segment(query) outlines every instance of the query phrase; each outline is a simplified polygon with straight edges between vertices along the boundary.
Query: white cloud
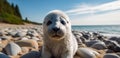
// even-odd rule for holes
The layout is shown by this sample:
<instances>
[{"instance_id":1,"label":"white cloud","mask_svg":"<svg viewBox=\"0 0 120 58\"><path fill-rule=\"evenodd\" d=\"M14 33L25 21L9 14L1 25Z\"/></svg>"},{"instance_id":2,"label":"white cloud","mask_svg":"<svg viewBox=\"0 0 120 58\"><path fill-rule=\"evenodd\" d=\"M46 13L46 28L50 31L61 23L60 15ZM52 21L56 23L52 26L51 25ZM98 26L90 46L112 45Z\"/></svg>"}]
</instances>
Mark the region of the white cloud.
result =
<instances>
[{"instance_id":1,"label":"white cloud","mask_svg":"<svg viewBox=\"0 0 120 58\"><path fill-rule=\"evenodd\" d=\"M88 5L87 7L87 3L85 6L85 4L79 7L77 5L75 9L74 8L70 10L66 11L66 12L70 17L72 20L71 19L72 25L107 25L116 24L120 24L120 0L118 0L111 2L102 4L97 6L94 6L92 7ZM104 13L101 13L102 12ZM83 15L84 14L86 15Z\"/></svg>"},{"instance_id":2,"label":"white cloud","mask_svg":"<svg viewBox=\"0 0 120 58\"><path fill-rule=\"evenodd\" d=\"M91 7L89 6L85 7L84 5L84 9L82 4L82 8L77 6L77 8L66 11L66 13L74 15L82 14L93 13L99 12L102 11L108 11L113 10L120 9L120 0L118 0L116 1L107 3L100 5ZM80 6L81 6L81 5L80 4Z\"/></svg>"},{"instance_id":3,"label":"white cloud","mask_svg":"<svg viewBox=\"0 0 120 58\"><path fill-rule=\"evenodd\" d=\"M116 11L113 11L108 13L102 14L92 15L85 17L82 18L78 16L73 17L75 18L71 17L72 20L71 21L72 25L105 25L116 24L120 24L120 10Z\"/></svg>"}]
</instances>

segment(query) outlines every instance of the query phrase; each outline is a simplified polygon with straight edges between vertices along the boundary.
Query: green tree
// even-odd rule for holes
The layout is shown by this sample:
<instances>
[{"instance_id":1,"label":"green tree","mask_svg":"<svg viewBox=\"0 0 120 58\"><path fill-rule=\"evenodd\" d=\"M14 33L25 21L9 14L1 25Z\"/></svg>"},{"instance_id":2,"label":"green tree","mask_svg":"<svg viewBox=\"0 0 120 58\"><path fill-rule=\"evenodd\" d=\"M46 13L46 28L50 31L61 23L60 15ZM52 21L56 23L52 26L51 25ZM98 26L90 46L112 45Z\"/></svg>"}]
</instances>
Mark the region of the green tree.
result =
<instances>
[{"instance_id":1,"label":"green tree","mask_svg":"<svg viewBox=\"0 0 120 58\"><path fill-rule=\"evenodd\" d=\"M22 19L21 13L20 13L18 5L16 5L15 8L16 14L14 14Z\"/></svg>"}]
</instances>

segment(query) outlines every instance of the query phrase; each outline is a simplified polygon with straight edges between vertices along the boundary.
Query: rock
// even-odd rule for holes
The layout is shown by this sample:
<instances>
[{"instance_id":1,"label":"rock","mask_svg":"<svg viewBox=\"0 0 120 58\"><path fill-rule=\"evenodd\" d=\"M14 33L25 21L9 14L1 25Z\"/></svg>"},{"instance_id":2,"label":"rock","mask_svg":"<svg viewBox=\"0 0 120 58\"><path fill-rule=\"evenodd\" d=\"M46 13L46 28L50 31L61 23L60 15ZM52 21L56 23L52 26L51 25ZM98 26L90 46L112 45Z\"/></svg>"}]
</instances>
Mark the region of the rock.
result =
<instances>
[{"instance_id":1,"label":"rock","mask_svg":"<svg viewBox=\"0 0 120 58\"><path fill-rule=\"evenodd\" d=\"M115 41L120 44L120 37L112 37L108 39L111 40Z\"/></svg>"},{"instance_id":2,"label":"rock","mask_svg":"<svg viewBox=\"0 0 120 58\"><path fill-rule=\"evenodd\" d=\"M21 47L22 51L22 53L26 54L27 53L29 52L29 48L27 47Z\"/></svg>"},{"instance_id":3,"label":"rock","mask_svg":"<svg viewBox=\"0 0 120 58\"><path fill-rule=\"evenodd\" d=\"M108 49L107 48L106 53L114 53L114 51L112 50Z\"/></svg>"},{"instance_id":4,"label":"rock","mask_svg":"<svg viewBox=\"0 0 120 58\"><path fill-rule=\"evenodd\" d=\"M39 36L39 34L34 30L29 30L28 32L27 30L27 35L31 36L31 37L35 36Z\"/></svg>"},{"instance_id":5,"label":"rock","mask_svg":"<svg viewBox=\"0 0 120 58\"><path fill-rule=\"evenodd\" d=\"M20 57L21 58L40 58L40 53L36 51L32 51Z\"/></svg>"},{"instance_id":6,"label":"rock","mask_svg":"<svg viewBox=\"0 0 120 58\"><path fill-rule=\"evenodd\" d=\"M79 36L84 36L80 33L82 32L76 31L72 31L72 32L76 37L76 35Z\"/></svg>"},{"instance_id":7,"label":"rock","mask_svg":"<svg viewBox=\"0 0 120 58\"><path fill-rule=\"evenodd\" d=\"M110 40L106 40L105 43L108 49L110 49L116 52L120 52L120 45L115 41Z\"/></svg>"},{"instance_id":8,"label":"rock","mask_svg":"<svg viewBox=\"0 0 120 58\"><path fill-rule=\"evenodd\" d=\"M93 44L101 42L102 41L96 40L91 40L84 43L89 47L91 47Z\"/></svg>"},{"instance_id":9,"label":"rock","mask_svg":"<svg viewBox=\"0 0 120 58\"><path fill-rule=\"evenodd\" d=\"M9 35L14 37L17 32L13 31L9 31L8 34Z\"/></svg>"},{"instance_id":10,"label":"rock","mask_svg":"<svg viewBox=\"0 0 120 58\"><path fill-rule=\"evenodd\" d=\"M20 31L22 32L17 32L15 35L15 37L21 37L26 36L27 33L25 32Z\"/></svg>"},{"instance_id":11,"label":"rock","mask_svg":"<svg viewBox=\"0 0 120 58\"><path fill-rule=\"evenodd\" d=\"M80 43L81 45L82 41L80 37L83 35L78 31L72 31L73 34L76 38L79 45Z\"/></svg>"},{"instance_id":12,"label":"rock","mask_svg":"<svg viewBox=\"0 0 120 58\"><path fill-rule=\"evenodd\" d=\"M83 58L95 58L99 55L101 55L99 53L89 48L79 48L77 52L77 55L81 56Z\"/></svg>"},{"instance_id":13,"label":"rock","mask_svg":"<svg viewBox=\"0 0 120 58\"><path fill-rule=\"evenodd\" d=\"M91 38L91 35L87 34L83 34L83 37L88 40Z\"/></svg>"},{"instance_id":14,"label":"rock","mask_svg":"<svg viewBox=\"0 0 120 58\"><path fill-rule=\"evenodd\" d=\"M6 55L0 52L0 58L11 58Z\"/></svg>"},{"instance_id":15,"label":"rock","mask_svg":"<svg viewBox=\"0 0 120 58\"><path fill-rule=\"evenodd\" d=\"M13 42L12 42L8 43L8 44L5 48L6 53L9 55L13 55L14 56L21 52L21 50L20 46Z\"/></svg>"},{"instance_id":16,"label":"rock","mask_svg":"<svg viewBox=\"0 0 120 58\"><path fill-rule=\"evenodd\" d=\"M2 40L9 40L13 38L10 36L3 36L1 37L0 38Z\"/></svg>"},{"instance_id":17,"label":"rock","mask_svg":"<svg viewBox=\"0 0 120 58\"><path fill-rule=\"evenodd\" d=\"M38 49L38 44L36 40L28 39L30 40L23 40L15 41L15 43L19 45L21 47L31 47L35 49Z\"/></svg>"},{"instance_id":18,"label":"rock","mask_svg":"<svg viewBox=\"0 0 120 58\"><path fill-rule=\"evenodd\" d=\"M20 40L28 40L28 38L27 37L24 37L20 38Z\"/></svg>"},{"instance_id":19,"label":"rock","mask_svg":"<svg viewBox=\"0 0 120 58\"><path fill-rule=\"evenodd\" d=\"M0 43L0 48L3 48L1 49L5 48L8 43L8 40L2 40Z\"/></svg>"},{"instance_id":20,"label":"rock","mask_svg":"<svg viewBox=\"0 0 120 58\"><path fill-rule=\"evenodd\" d=\"M38 40L40 39L36 37L32 37L33 40Z\"/></svg>"},{"instance_id":21,"label":"rock","mask_svg":"<svg viewBox=\"0 0 120 58\"><path fill-rule=\"evenodd\" d=\"M3 36L4 34L4 33L0 31L0 36Z\"/></svg>"},{"instance_id":22,"label":"rock","mask_svg":"<svg viewBox=\"0 0 120 58\"><path fill-rule=\"evenodd\" d=\"M102 50L107 48L104 42L100 41L102 42L98 42L92 45L91 47L99 50Z\"/></svg>"},{"instance_id":23,"label":"rock","mask_svg":"<svg viewBox=\"0 0 120 58\"><path fill-rule=\"evenodd\" d=\"M110 53L106 53L108 54L105 54L103 58L120 58L118 55Z\"/></svg>"}]
</instances>

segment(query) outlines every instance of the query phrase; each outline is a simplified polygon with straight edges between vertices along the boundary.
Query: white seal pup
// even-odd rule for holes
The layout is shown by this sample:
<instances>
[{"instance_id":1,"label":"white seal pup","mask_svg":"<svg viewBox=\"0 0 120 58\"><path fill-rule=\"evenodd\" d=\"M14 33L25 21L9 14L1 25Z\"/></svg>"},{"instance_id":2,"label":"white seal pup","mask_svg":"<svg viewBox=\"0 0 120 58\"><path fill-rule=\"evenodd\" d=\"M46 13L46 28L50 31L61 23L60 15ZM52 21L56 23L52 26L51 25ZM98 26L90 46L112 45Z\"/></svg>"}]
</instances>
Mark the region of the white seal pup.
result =
<instances>
[{"instance_id":1,"label":"white seal pup","mask_svg":"<svg viewBox=\"0 0 120 58\"><path fill-rule=\"evenodd\" d=\"M54 11L50 11L46 17L44 18L43 27L43 32L44 36L43 40L44 44L43 45L41 57L44 58L73 58L73 57L75 54L78 48L77 42L75 38L72 33L71 28L71 24L69 18L66 14L59 10L52 10Z\"/></svg>"}]
</instances>

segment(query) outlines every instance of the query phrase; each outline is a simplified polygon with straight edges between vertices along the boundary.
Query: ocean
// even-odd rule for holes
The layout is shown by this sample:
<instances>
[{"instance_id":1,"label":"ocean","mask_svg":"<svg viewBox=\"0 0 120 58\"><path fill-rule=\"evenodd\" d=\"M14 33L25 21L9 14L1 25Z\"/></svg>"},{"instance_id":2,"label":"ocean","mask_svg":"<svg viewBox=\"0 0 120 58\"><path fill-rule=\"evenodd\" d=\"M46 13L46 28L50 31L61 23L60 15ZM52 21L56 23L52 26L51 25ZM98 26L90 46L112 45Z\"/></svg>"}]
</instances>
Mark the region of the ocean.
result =
<instances>
[{"instance_id":1,"label":"ocean","mask_svg":"<svg viewBox=\"0 0 120 58\"><path fill-rule=\"evenodd\" d=\"M120 25L73 25L72 28L72 30L83 31L96 32L98 32L102 34L109 34L116 35L120 35Z\"/></svg>"}]
</instances>

